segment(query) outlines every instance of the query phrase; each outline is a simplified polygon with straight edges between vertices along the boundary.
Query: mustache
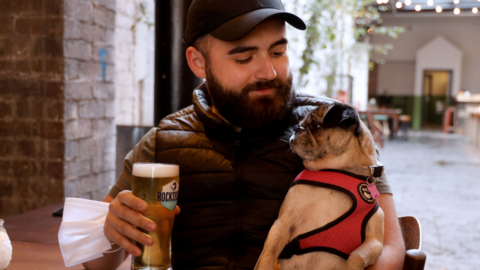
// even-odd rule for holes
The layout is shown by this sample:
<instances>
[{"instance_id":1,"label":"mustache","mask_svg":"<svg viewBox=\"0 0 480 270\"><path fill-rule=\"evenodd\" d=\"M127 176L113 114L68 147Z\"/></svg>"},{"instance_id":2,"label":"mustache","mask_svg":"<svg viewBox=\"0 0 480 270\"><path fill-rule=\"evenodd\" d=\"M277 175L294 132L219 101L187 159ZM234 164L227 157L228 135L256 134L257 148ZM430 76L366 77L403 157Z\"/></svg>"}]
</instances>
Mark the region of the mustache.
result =
<instances>
[{"instance_id":1,"label":"mustache","mask_svg":"<svg viewBox=\"0 0 480 270\"><path fill-rule=\"evenodd\" d=\"M243 90L245 94L246 93L253 91L262 89L271 88L277 89L281 88L284 84L280 79L276 78L272 80L261 80L251 84L246 85Z\"/></svg>"}]
</instances>

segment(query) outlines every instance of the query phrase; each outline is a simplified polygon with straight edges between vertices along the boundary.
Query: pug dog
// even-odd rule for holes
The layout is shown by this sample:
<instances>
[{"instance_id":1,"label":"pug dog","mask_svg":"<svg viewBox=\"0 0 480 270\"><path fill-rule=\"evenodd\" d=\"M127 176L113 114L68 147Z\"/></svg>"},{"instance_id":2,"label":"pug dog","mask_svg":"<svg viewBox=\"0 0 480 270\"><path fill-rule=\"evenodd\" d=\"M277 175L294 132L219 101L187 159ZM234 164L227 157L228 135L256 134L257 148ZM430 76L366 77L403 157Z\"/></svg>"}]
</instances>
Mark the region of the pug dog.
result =
<instances>
[{"instance_id":1,"label":"pug dog","mask_svg":"<svg viewBox=\"0 0 480 270\"><path fill-rule=\"evenodd\" d=\"M346 269L353 270L364 269L375 262L380 255L383 247L384 219L383 211L379 207L376 198L379 194L374 185L375 177L383 173L383 167L377 167L377 154L372 136L353 108L342 103L336 103L314 109L303 119L290 140L291 149L302 158L306 170L299 175L290 188L282 205L277 219L270 230L260 257L254 270L290 269L311 270L315 269L328 270Z\"/></svg>"}]
</instances>

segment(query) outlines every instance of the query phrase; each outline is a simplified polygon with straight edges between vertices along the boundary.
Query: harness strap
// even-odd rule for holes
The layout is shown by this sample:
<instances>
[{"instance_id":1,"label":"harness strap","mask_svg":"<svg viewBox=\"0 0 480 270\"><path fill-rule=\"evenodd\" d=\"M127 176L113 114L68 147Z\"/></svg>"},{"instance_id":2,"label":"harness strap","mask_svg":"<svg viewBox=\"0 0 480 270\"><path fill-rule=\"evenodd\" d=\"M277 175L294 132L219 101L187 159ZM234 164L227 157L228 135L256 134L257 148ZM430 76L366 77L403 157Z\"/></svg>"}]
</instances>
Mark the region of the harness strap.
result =
<instances>
[{"instance_id":1,"label":"harness strap","mask_svg":"<svg viewBox=\"0 0 480 270\"><path fill-rule=\"evenodd\" d=\"M361 188L367 186L366 181L368 177L357 175L344 171L330 170L326 170L319 172L312 172L305 170L297 176L292 185L303 184L312 185L337 190L342 192L351 197L353 203L350 209L340 217L319 228L313 230L299 235L286 245L278 258L281 259L288 259L295 255L301 255L309 252L320 251L328 252L339 256L347 260L350 253L364 242L366 226L371 217L375 214L379 207L378 202L370 197L366 198L359 194L363 192L368 192ZM346 238L348 243L341 239Z\"/></svg>"}]
</instances>

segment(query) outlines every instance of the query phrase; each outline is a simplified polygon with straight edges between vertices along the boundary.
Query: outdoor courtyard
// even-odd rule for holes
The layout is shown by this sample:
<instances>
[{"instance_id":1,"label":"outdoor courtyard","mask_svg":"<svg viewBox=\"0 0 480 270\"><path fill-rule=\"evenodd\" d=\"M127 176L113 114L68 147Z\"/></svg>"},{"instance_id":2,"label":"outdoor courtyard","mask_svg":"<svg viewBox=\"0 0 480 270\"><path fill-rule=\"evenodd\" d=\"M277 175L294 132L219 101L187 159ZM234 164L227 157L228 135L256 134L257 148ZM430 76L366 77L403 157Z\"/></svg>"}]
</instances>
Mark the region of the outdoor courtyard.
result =
<instances>
[{"instance_id":1,"label":"outdoor courtyard","mask_svg":"<svg viewBox=\"0 0 480 270\"><path fill-rule=\"evenodd\" d=\"M386 141L384 149L380 149L380 157L385 166L388 179L393 189L398 216L415 216L420 220L423 232L423 244L422 249L427 255L426 270L475 270L480 269L480 193L480 150L473 147L464 136L427 131L411 132L408 141Z\"/></svg>"}]
</instances>

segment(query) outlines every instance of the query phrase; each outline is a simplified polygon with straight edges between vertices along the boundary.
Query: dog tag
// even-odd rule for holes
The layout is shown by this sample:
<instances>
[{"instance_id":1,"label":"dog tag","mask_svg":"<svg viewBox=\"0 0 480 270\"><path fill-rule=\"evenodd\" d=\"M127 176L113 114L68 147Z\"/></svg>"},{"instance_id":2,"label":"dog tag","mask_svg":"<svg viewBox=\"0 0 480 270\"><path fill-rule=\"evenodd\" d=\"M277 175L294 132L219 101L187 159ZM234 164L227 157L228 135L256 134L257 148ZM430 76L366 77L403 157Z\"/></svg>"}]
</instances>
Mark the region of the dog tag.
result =
<instances>
[{"instance_id":1,"label":"dog tag","mask_svg":"<svg viewBox=\"0 0 480 270\"><path fill-rule=\"evenodd\" d=\"M367 185L367 187L371 195L374 200L378 198L380 195L380 194L374 183Z\"/></svg>"}]
</instances>

